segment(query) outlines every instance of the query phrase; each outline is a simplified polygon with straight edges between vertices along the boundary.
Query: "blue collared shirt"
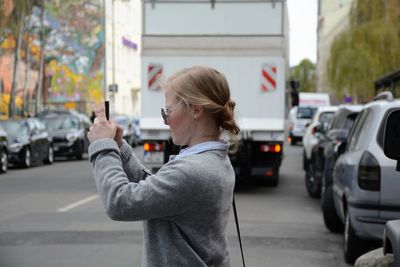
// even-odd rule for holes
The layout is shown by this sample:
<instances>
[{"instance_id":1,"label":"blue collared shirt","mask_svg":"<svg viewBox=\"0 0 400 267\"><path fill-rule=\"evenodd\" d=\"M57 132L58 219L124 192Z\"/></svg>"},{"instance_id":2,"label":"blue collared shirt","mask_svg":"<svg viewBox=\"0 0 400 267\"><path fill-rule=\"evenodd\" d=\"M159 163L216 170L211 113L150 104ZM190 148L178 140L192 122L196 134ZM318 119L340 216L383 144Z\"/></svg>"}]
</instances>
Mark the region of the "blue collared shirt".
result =
<instances>
[{"instance_id":1,"label":"blue collared shirt","mask_svg":"<svg viewBox=\"0 0 400 267\"><path fill-rule=\"evenodd\" d=\"M179 159L183 157L195 154L198 154L206 151L213 150L220 150L227 151L229 148L229 144L225 142L219 141L208 141L210 142L205 142L197 144L191 147L186 148L181 150L179 154L174 157L173 159Z\"/></svg>"}]
</instances>

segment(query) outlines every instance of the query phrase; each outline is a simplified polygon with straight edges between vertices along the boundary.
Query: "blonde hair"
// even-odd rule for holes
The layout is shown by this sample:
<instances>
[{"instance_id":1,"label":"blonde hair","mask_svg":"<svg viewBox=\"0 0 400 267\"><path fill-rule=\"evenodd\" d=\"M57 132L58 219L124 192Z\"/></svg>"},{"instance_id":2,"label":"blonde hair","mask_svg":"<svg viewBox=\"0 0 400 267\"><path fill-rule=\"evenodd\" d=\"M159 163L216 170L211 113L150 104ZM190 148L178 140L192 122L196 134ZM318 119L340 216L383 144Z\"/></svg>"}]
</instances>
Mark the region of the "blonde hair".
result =
<instances>
[{"instance_id":1,"label":"blonde hair","mask_svg":"<svg viewBox=\"0 0 400 267\"><path fill-rule=\"evenodd\" d=\"M218 126L230 133L230 137L234 137L238 135L240 130L235 120L234 112L235 106L235 102L230 99L230 92L228 82L223 74L212 68L204 66L194 66L192 67L183 69L169 77L165 83L164 86L174 91L178 98L180 98L190 109L191 105L195 105L203 107L206 113L210 114L215 120ZM234 143L234 148L230 150L237 150L237 138L231 138Z\"/></svg>"}]
</instances>

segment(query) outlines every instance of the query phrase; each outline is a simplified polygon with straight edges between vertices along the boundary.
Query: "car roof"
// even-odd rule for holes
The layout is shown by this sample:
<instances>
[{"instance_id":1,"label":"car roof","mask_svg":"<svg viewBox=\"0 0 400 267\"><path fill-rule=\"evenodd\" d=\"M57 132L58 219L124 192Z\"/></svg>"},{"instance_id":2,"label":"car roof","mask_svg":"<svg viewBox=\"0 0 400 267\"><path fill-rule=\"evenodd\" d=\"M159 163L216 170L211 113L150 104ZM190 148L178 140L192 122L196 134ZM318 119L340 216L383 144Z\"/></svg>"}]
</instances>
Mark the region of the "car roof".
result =
<instances>
[{"instance_id":1,"label":"car roof","mask_svg":"<svg viewBox=\"0 0 400 267\"><path fill-rule=\"evenodd\" d=\"M339 105L339 110L344 110L344 109L349 111L352 112L359 112L366 106L359 104L341 104L343 105Z\"/></svg>"},{"instance_id":2,"label":"car roof","mask_svg":"<svg viewBox=\"0 0 400 267\"><path fill-rule=\"evenodd\" d=\"M335 112L338 108L338 106L320 106L322 107L318 107L317 112Z\"/></svg>"},{"instance_id":3,"label":"car roof","mask_svg":"<svg viewBox=\"0 0 400 267\"><path fill-rule=\"evenodd\" d=\"M379 100L370 102L365 105L365 108L384 109L388 109L392 107L400 107L400 100L398 99L396 99L391 101L383 100Z\"/></svg>"}]
</instances>

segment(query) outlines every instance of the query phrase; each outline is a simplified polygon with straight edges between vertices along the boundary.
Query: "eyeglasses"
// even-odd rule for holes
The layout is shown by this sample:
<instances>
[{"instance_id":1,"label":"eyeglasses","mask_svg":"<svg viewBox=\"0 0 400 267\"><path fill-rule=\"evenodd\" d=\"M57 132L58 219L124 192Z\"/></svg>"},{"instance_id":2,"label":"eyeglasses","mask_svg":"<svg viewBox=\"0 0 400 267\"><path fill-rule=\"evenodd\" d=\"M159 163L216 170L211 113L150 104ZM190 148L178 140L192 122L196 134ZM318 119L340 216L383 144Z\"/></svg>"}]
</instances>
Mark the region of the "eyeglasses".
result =
<instances>
[{"instance_id":1,"label":"eyeglasses","mask_svg":"<svg viewBox=\"0 0 400 267\"><path fill-rule=\"evenodd\" d=\"M161 108L161 115L163 119L165 124L167 124L167 120L169 116L173 110L174 109L183 101L181 99L179 102L172 107L168 107L168 106L164 108Z\"/></svg>"}]
</instances>

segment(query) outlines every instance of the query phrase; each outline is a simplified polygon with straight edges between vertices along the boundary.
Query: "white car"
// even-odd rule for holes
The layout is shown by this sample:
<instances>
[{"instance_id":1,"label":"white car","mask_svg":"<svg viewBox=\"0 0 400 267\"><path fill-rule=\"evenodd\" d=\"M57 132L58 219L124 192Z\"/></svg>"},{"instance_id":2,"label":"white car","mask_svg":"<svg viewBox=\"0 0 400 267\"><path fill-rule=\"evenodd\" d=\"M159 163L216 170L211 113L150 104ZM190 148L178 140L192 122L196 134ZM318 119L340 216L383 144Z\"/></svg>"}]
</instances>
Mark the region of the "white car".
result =
<instances>
[{"instance_id":1,"label":"white car","mask_svg":"<svg viewBox=\"0 0 400 267\"><path fill-rule=\"evenodd\" d=\"M306 125L310 123L311 122L316 110L317 110L317 107L305 106L296 106L292 108L291 108L289 112L289 133L288 137L289 143L292 145L296 145L298 141L299 142L303 140L303 137L305 133L306 127Z\"/></svg>"},{"instance_id":2,"label":"white car","mask_svg":"<svg viewBox=\"0 0 400 267\"><path fill-rule=\"evenodd\" d=\"M324 107L319 107L315 113L312 120L308 125L305 132L303 139L303 146L304 150L303 155L303 168L306 170L307 163L309 162L311 158L312 150L313 146L317 144L318 142L316 127L326 128L329 124L334 114L338 110L338 106L326 106Z\"/></svg>"}]
</instances>

